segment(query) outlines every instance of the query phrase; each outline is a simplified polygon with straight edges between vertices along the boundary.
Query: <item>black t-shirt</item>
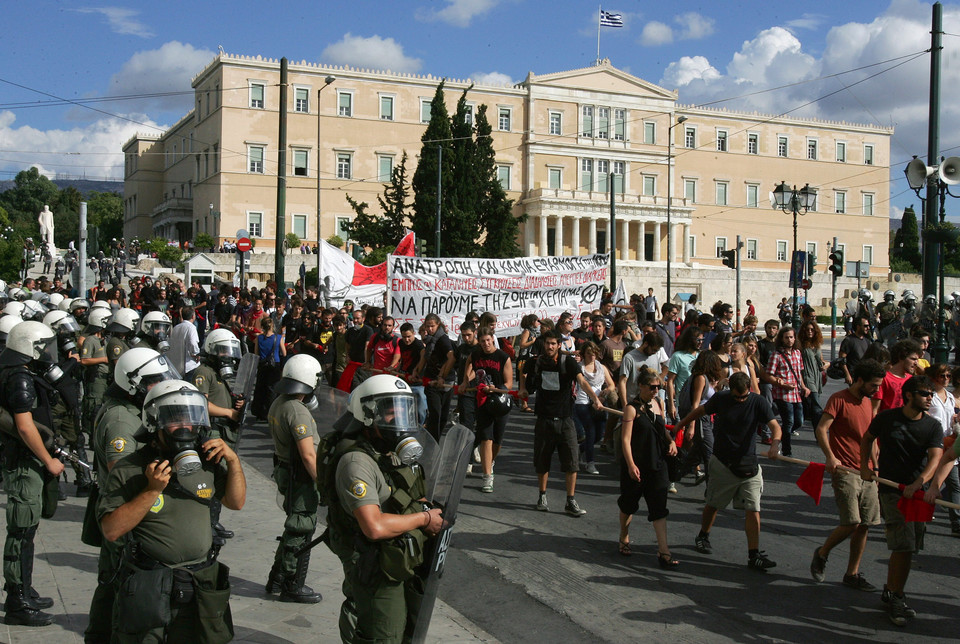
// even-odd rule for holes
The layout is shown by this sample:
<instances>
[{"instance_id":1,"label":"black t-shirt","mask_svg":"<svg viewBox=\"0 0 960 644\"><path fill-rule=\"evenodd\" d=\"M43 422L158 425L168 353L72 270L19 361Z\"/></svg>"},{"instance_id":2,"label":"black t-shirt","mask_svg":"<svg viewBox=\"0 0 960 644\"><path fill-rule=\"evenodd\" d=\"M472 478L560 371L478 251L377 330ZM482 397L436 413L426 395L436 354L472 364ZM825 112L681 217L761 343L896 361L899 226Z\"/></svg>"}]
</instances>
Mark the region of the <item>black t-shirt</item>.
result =
<instances>
[{"instance_id":1,"label":"black t-shirt","mask_svg":"<svg viewBox=\"0 0 960 644\"><path fill-rule=\"evenodd\" d=\"M867 430L878 439L880 450L878 467L880 476L905 485L915 482L926 464L929 448L943 447L943 434L940 422L926 414L916 420L911 420L904 415L902 406L879 412ZM881 486L881 491L894 493L898 491L886 486Z\"/></svg>"},{"instance_id":2,"label":"black t-shirt","mask_svg":"<svg viewBox=\"0 0 960 644\"><path fill-rule=\"evenodd\" d=\"M432 379L438 378L441 367L446 361L450 352L454 350L452 342L448 336L438 328L437 335L423 342L427 347L432 341L433 347L428 355L422 376ZM448 374L446 380L452 382L455 375L452 370Z\"/></svg>"},{"instance_id":3,"label":"black t-shirt","mask_svg":"<svg viewBox=\"0 0 960 644\"><path fill-rule=\"evenodd\" d=\"M365 349L371 337L378 332L370 325L364 324L347 331L346 338L349 346L348 355L351 361L363 363L365 360Z\"/></svg>"},{"instance_id":4,"label":"black t-shirt","mask_svg":"<svg viewBox=\"0 0 960 644\"><path fill-rule=\"evenodd\" d=\"M756 464L756 426L761 423L765 424L774 418L774 413L769 403L761 396L751 392L745 401L737 402L729 389L713 395L704 405L707 414L714 414L714 445L713 452L723 464Z\"/></svg>"},{"instance_id":5,"label":"black t-shirt","mask_svg":"<svg viewBox=\"0 0 960 644\"><path fill-rule=\"evenodd\" d=\"M509 357L504 351L497 349L492 354L487 354L480 348L475 348L470 357L474 372L476 375L478 384L485 384L500 389L504 388L504 369Z\"/></svg>"},{"instance_id":6,"label":"black t-shirt","mask_svg":"<svg viewBox=\"0 0 960 644\"><path fill-rule=\"evenodd\" d=\"M840 352L844 353L848 370L852 372L870 346L870 341L867 337L860 338L850 335L843 340L840 347Z\"/></svg>"},{"instance_id":7,"label":"black t-shirt","mask_svg":"<svg viewBox=\"0 0 960 644\"><path fill-rule=\"evenodd\" d=\"M457 382L461 382L464 376L467 362L470 360L473 353L478 348L477 344L470 345L462 342L455 347L455 368L457 375Z\"/></svg>"},{"instance_id":8,"label":"black t-shirt","mask_svg":"<svg viewBox=\"0 0 960 644\"><path fill-rule=\"evenodd\" d=\"M399 367L405 374L410 374L419 362L421 354L424 348L423 344L420 340L415 338L412 343L408 345L401 341L399 345L401 355Z\"/></svg>"},{"instance_id":9,"label":"black t-shirt","mask_svg":"<svg viewBox=\"0 0 960 644\"><path fill-rule=\"evenodd\" d=\"M768 364L770 357L776 350L776 345L774 340L770 340L765 337L758 341L758 355L760 362L764 367Z\"/></svg>"},{"instance_id":10,"label":"black t-shirt","mask_svg":"<svg viewBox=\"0 0 960 644\"><path fill-rule=\"evenodd\" d=\"M290 343L296 342L304 333L305 322L302 316L295 318L289 313L283 316L281 323L281 329L285 330L285 342Z\"/></svg>"},{"instance_id":11,"label":"black t-shirt","mask_svg":"<svg viewBox=\"0 0 960 644\"><path fill-rule=\"evenodd\" d=\"M543 356L538 359L528 361L524 367L525 385L530 393L536 393L535 414L541 417L550 417L568 418L572 415L573 405L573 388L577 375L581 374L581 367L572 356L561 356L557 362ZM532 378L534 378L535 389L530 388ZM559 360L564 362L561 370Z\"/></svg>"}]
</instances>

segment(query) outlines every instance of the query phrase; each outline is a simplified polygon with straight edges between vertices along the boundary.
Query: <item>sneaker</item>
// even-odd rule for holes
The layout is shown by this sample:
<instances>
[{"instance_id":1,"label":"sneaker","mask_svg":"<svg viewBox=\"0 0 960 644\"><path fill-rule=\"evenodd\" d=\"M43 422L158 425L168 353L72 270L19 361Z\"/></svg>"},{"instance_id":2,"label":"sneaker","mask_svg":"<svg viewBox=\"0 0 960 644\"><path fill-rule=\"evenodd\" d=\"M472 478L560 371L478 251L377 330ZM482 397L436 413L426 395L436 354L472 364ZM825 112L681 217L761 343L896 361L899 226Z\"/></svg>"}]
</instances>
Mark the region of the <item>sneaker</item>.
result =
<instances>
[{"instance_id":1,"label":"sneaker","mask_svg":"<svg viewBox=\"0 0 960 644\"><path fill-rule=\"evenodd\" d=\"M818 546L814 552L810 567L810 572L813 579L819 583L824 581L825 577L824 573L827 562L827 557L820 556L820 549ZM846 583L846 575L843 582Z\"/></svg>"},{"instance_id":2,"label":"sneaker","mask_svg":"<svg viewBox=\"0 0 960 644\"><path fill-rule=\"evenodd\" d=\"M776 563L768 558L764 551L759 551L748 559L748 566L753 569L761 571L765 571L776 566Z\"/></svg>"},{"instance_id":3,"label":"sneaker","mask_svg":"<svg viewBox=\"0 0 960 644\"><path fill-rule=\"evenodd\" d=\"M881 601L889 606L895 597L894 593L888 589L886 585L883 586L881 597ZM916 611L905 604L905 596L903 597L904 603L905 613L908 618L912 618L916 616Z\"/></svg>"},{"instance_id":4,"label":"sneaker","mask_svg":"<svg viewBox=\"0 0 960 644\"><path fill-rule=\"evenodd\" d=\"M677 494L678 490L675 483L671 482L668 488L668 492L673 494Z\"/></svg>"},{"instance_id":5,"label":"sneaker","mask_svg":"<svg viewBox=\"0 0 960 644\"><path fill-rule=\"evenodd\" d=\"M891 622L895 625L901 627L905 626L908 619L914 617L916 613L905 604L905 597L891 594L891 600L888 606L888 616Z\"/></svg>"},{"instance_id":6,"label":"sneaker","mask_svg":"<svg viewBox=\"0 0 960 644\"><path fill-rule=\"evenodd\" d=\"M467 475L472 475L473 473L473 464L471 463L467 465L466 472Z\"/></svg>"},{"instance_id":7,"label":"sneaker","mask_svg":"<svg viewBox=\"0 0 960 644\"><path fill-rule=\"evenodd\" d=\"M578 518L586 514L586 511L582 509L573 497L566 502L564 510L566 514Z\"/></svg>"},{"instance_id":8,"label":"sneaker","mask_svg":"<svg viewBox=\"0 0 960 644\"><path fill-rule=\"evenodd\" d=\"M845 574L843 578L843 584L851 588L867 592L872 592L876 591L876 587L864 579L863 574L859 572L853 575Z\"/></svg>"},{"instance_id":9,"label":"sneaker","mask_svg":"<svg viewBox=\"0 0 960 644\"><path fill-rule=\"evenodd\" d=\"M547 500L547 496L545 492L540 492L536 506L536 510L545 512L550 510L549 509Z\"/></svg>"},{"instance_id":10,"label":"sneaker","mask_svg":"<svg viewBox=\"0 0 960 644\"><path fill-rule=\"evenodd\" d=\"M583 470L588 474L595 474L593 475L600 474L594 462L587 462Z\"/></svg>"},{"instance_id":11,"label":"sneaker","mask_svg":"<svg viewBox=\"0 0 960 644\"><path fill-rule=\"evenodd\" d=\"M698 535L695 540L695 548L699 553L706 554L712 554L712 547L708 536L700 536Z\"/></svg>"},{"instance_id":12,"label":"sneaker","mask_svg":"<svg viewBox=\"0 0 960 644\"><path fill-rule=\"evenodd\" d=\"M484 493L493 493L493 487L494 477L491 473L490 475L483 475L483 482L480 491Z\"/></svg>"},{"instance_id":13,"label":"sneaker","mask_svg":"<svg viewBox=\"0 0 960 644\"><path fill-rule=\"evenodd\" d=\"M702 470L698 470L695 474L695 485L698 485L705 481L707 477L706 473Z\"/></svg>"},{"instance_id":14,"label":"sneaker","mask_svg":"<svg viewBox=\"0 0 960 644\"><path fill-rule=\"evenodd\" d=\"M482 461L481 460L478 447L474 447L472 455L474 464L475 463L479 463Z\"/></svg>"},{"instance_id":15,"label":"sneaker","mask_svg":"<svg viewBox=\"0 0 960 644\"><path fill-rule=\"evenodd\" d=\"M800 436L800 432L795 430L793 431L791 431L791 436L794 437L798 437Z\"/></svg>"}]
</instances>

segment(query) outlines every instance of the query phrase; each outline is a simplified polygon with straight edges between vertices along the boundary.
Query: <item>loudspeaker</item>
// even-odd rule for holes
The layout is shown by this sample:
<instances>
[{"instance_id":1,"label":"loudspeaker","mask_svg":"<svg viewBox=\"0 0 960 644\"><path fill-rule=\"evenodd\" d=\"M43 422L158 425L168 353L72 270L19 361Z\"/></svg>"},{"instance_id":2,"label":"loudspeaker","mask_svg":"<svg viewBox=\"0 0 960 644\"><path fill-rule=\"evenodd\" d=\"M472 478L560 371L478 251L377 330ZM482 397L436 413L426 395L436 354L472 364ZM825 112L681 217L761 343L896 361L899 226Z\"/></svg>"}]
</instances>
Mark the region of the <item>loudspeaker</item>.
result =
<instances>
[{"instance_id":1,"label":"loudspeaker","mask_svg":"<svg viewBox=\"0 0 960 644\"><path fill-rule=\"evenodd\" d=\"M948 185L954 185L960 183L960 157L949 157L942 161L938 169L938 174L942 182Z\"/></svg>"},{"instance_id":2,"label":"loudspeaker","mask_svg":"<svg viewBox=\"0 0 960 644\"><path fill-rule=\"evenodd\" d=\"M909 184L912 189L918 189L924 187L928 178L937 168L928 167L922 159L915 158L906 166L905 173Z\"/></svg>"}]
</instances>

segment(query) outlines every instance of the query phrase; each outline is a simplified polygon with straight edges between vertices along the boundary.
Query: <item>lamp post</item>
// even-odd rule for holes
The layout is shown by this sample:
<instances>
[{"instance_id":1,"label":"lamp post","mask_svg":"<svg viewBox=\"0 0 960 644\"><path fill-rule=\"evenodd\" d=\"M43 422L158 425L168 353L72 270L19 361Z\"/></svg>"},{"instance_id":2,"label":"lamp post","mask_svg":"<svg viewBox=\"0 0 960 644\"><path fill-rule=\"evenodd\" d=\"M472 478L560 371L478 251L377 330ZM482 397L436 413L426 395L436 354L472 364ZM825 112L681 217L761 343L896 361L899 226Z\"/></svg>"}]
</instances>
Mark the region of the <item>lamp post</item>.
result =
<instances>
[{"instance_id":1,"label":"lamp post","mask_svg":"<svg viewBox=\"0 0 960 644\"><path fill-rule=\"evenodd\" d=\"M321 250L319 245L321 240L321 175L320 171L321 127L321 120L320 99L321 93L325 88L336 80L336 76L329 75L324 78L324 85L318 88L316 109L317 113L317 136L316 169L317 178L316 181L316 199L317 203L316 222L317 244L317 263L318 297L320 297L321 271ZM306 293L306 284L304 279L303 289Z\"/></svg>"},{"instance_id":2,"label":"lamp post","mask_svg":"<svg viewBox=\"0 0 960 644\"><path fill-rule=\"evenodd\" d=\"M927 166L923 160L915 157L907 165L904 172L911 188L924 203L926 215L923 220L928 223L922 232L924 240L923 251L925 264L933 248L937 249L937 264L939 276L938 307L935 342L933 348L933 360L938 363L946 363L949 355L944 308L944 270L945 266L944 251L944 243L957 240L958 230L945 226L945 199L948 194L955 198L960 197L951 193L948 187L960 183L960 157L943 158L938 166ZM926 203L931 196L939 201L939 227L931 228L932 217L929 210L937 204ZM927 198L922 197L920 191L927 187Z\"/></svg>"},{"instance_id":3,"label":"lamp post","mask_svg":"<svg viewBox=\"0 0 960 644\"><path fill-rule=\"evenodd\" d=\"M793 260L790 265L792 274L798 251L798 225L797 218L798 214L805 214L810 210L815 210L817 194L815 189L811 189L808 183L800 190L788 188L785 182L781 182L773 191L775 206L785 212L793 213ZM791 324L795 330L799 330L801 322L798 305L798 279L793 279L792 315ZM802 277L803 271L799 275L793 277Z\"/></svg>"},{"instance_id":4,"label":"lamp post","mask_svg":"<svg viewBox=\"0 0 960 644\"><path fill-rule=\"evenodd\" d=\"M676 121L669 126L668 131L668 158L667 213L666 217L667 221L667 249L666 272L666 302L670 302L672 297L671 286L671 265L673 253L673 238L672 231L671 210L672 202L672 158L673 140L672 131L676 126L686 121L687 116L679 116ZM641 238L640 242L642 245L643 241ZM658 239L655 243L659 243ZM685 239L682 243L686 243Z\"/></svg>"}]
</instances>

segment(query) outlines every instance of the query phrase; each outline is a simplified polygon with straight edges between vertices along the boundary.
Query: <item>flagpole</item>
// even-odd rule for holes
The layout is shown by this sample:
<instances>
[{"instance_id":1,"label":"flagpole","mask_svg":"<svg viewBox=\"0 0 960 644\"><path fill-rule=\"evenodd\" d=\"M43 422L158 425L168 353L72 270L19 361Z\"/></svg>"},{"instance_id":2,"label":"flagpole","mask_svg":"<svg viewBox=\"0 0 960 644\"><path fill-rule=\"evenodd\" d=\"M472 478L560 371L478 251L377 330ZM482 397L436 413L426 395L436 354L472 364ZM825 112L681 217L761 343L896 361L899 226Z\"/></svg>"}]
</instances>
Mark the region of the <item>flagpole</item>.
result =
<instances>
[{"instance_id":1,"label":"flagpole","mask_svg":"<svg viewBox=\"0 0 960 644\"><path fill-rule=\"evenodd\" d=\"M601 25L602 5L598 5L598 23L597 46L597 55L596 60L598 66L600 62L600 35Z\"/></svg>"}]
</instances>

